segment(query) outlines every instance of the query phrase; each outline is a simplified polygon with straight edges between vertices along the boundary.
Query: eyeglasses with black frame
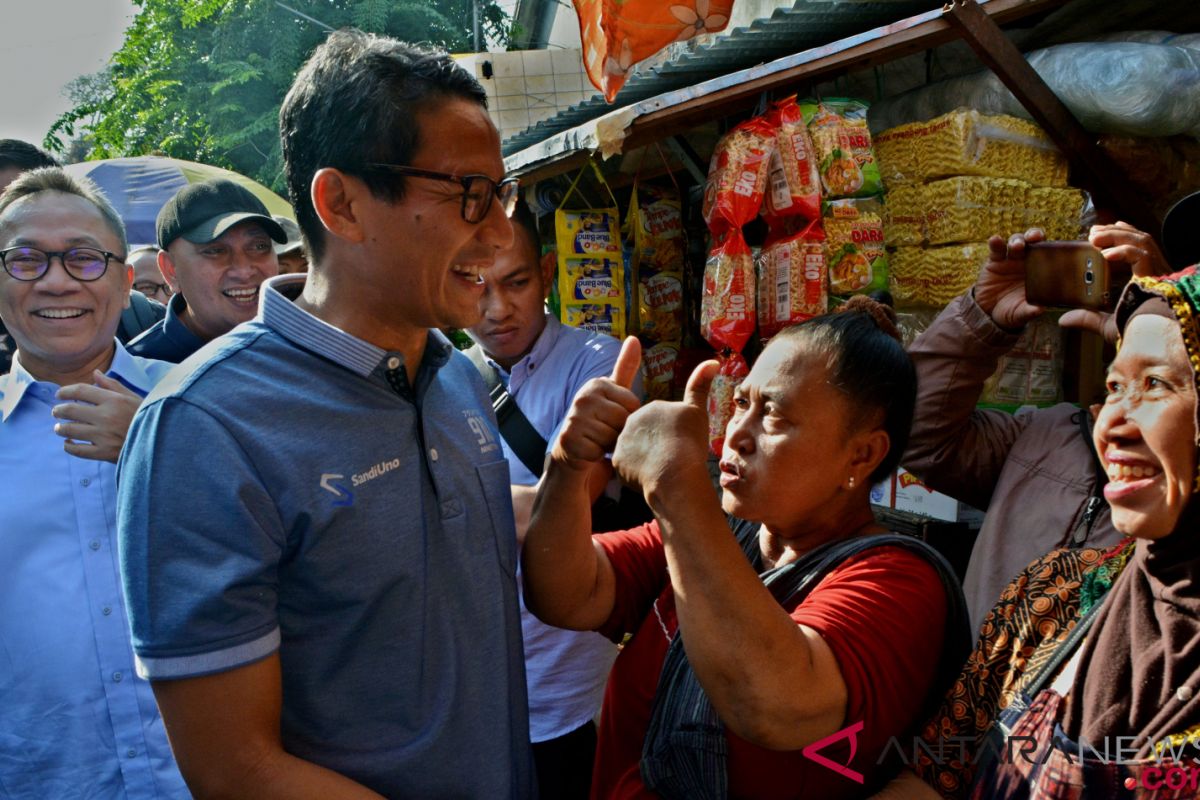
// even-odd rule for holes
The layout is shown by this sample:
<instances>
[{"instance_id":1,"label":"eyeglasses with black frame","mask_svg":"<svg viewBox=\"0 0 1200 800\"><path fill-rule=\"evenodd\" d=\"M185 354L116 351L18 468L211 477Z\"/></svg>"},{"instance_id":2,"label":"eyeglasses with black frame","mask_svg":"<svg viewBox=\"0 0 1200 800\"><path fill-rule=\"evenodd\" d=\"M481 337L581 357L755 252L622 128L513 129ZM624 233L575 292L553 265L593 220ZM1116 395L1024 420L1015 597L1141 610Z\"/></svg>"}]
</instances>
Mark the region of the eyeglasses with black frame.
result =
<instances>
[{"instance_id":1,"label":"eyeglasses with black frame","mask_svg":"<svg viewBox=\"0 0 1200 800\"><path fill-rule=\"evenodd\" d=\"M371 163L367 167L401 175L459 184L462 188L461 216L467 223L477 224L484 220L491 207L492 199L498 198L507 218L512 216L519 194L519 180L515 178L505 178L498 182L483 174L472 174L463 176L432 171L408 166L380 163Z\"/></svg>"},{"instance_id":2,"label":"eyeglasses with black frame","mask_svg":"<svg viewBox=\"0 0 1200 800\"><path fill-rule=\"evenodd\" d=\"M59 257L69 275L78 281L89 282L97 280L104 275L111 259L123 264L124 257L111 252L89 247L78 247L63 251L46 251L30 247L14 247L0 251L0 264L10 276L19 281L35 281L41 278L48 272L52 258Z\"/></svg>"}]
</instances>

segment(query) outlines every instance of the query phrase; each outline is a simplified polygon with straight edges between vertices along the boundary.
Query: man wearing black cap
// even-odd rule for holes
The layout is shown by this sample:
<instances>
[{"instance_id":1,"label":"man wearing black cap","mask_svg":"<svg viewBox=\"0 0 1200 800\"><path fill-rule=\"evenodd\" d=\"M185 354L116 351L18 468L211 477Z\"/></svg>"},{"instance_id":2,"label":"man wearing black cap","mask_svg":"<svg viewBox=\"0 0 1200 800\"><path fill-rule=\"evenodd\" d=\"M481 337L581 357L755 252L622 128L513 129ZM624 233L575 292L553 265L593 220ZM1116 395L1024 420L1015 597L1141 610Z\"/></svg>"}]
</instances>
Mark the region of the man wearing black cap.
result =
<instances>
[{"instance_id":1,"label":"man wearing black cap","mask_svg":"<svg viewBox=\"0 0 1200 800\"><path fill-rule=\"evenodd\" d=\"M232 180L216 179L182 188L161 210L156 220L160 271L174 292L164 319L128 344L131 354L179 363L208 342L255 316L258 308L259 287L264 280L277 274L279 267L272 241L286 243L287 235L256 196Z\"/></svg>"}]
</instances>

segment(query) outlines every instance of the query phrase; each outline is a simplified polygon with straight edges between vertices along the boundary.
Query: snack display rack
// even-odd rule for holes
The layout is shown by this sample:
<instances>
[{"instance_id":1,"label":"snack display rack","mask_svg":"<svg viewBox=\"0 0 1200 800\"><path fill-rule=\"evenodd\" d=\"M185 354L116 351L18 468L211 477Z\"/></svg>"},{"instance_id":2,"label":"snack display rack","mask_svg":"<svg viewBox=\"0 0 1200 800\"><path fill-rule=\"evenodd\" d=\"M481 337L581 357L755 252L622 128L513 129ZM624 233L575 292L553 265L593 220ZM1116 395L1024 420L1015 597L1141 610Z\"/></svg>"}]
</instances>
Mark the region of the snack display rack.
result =
<instances>
[{"instance_id":1,"label":"snack display rack","mask_svg":"<svg viewBox=\"0 0 1200 800\"><path fill-rule=\"evenodd\" d=\"M1056 239L1081 236L1084 212L1131 223L1142 230L1158 233L1157 209L1122 161L1077 119L1023 55L1015 33L1076 9L1073 22L1095 16L1097 36L1115 33L1094 13L1095 0L952 0L947 5L743 69L714 77L629 104L506 154L506 167L527 186L562 182L598 163L623 208L628 186L664 178L664 165L677 192L687 242L670 247L686 255L678 279L685 309L682 337L665 344L680 351L657 363L659 386L672 358L676 389L693 362L717 352L725 363L753 359L763 337L798 318L787 316L814 298L881 286L873 277L881 271L898 303L939 307L974 283L970 264L980 264L987 234L1039 223ZM925 56L927 66L949 47L990 71L1025 109L1032 122L965 108L932 121L924 118L876 132L874 176L889 191L885 202L856 191L870 174L822 170L821 215L779 216L777 204L811 207L806 190L779 177L804 171L790 148L775 154L761 149L748 180L763 211L721 206L716 190L737 186L738 176L727 180L720 146L743 130L750 143L775 136L756 121L773 119L779 132L779 103L820 105L840 83L898 62ZM1053 363L1063 363L1059 399L1088 403L1102 386L1103 346L1097 336L1066 335ZM1184 0L1167 0L1155 7L1184 33L1200 30L1200 11ZM631 321L637 320L637 269L626 281ZM757 288L744 286L746 247L759 269ZM804 117L818 152L822 142L811 113ZM882 228L882 235L852 228L859 218ZM824 245L823 286L811 287ZM752 340L744 339L745 315L758 322ZM990 137L987 154L967 150ZM640 160L636 172L622 164ZM661 335L652 344L664 353Z\"/></svg>"}]
</instances>

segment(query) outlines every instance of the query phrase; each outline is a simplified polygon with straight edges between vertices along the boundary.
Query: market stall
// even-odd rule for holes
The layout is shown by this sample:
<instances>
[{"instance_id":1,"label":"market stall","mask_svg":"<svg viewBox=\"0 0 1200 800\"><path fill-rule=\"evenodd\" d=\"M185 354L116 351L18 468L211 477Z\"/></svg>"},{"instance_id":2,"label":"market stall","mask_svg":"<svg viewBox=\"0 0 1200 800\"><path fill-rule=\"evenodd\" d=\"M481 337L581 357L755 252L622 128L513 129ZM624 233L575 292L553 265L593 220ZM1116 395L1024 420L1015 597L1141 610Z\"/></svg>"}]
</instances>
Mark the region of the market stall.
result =
<instances>
[{"instance_id":1,"label":"market stall","mask_svg":"<svg viewBox=\"0 0 1200 800\"><path fill-rule=\"evenodd\" d=\"M627 105L531 143L527 135L508 148L507 166L522 178L551 228L559 259L558 306L565 321L616 335L639 334L647 348L647 384L653 397L677 396L693 362L716 355L724 365L710 407L716 449L730 392L765 339L783 327L818 314L853 293L891 292L907 333L914 336L944 304L973 285L990 235L1043 227L1051 239L1078 240L1095 220L1124 219L1153 234L1168 203L1200 186L1194 158L1200 125L1200 49L1200 12L1181 1L1113 10L1092 0L994 0L956 3ZM1099 389L1103 350L1098 337L1064 337L1052 318L1035 324L989 384L983 401L1009 409L1068 400L1089 403ZM881 504L902 507L911 478L881 490ZM972 512L955 504L934 516L967 522ZM1135 18L1141 27L1170 26L1170 32L1127 33ZM599 240L602 252L590 253L587 242Z\"/></svg>"}]
</instances>

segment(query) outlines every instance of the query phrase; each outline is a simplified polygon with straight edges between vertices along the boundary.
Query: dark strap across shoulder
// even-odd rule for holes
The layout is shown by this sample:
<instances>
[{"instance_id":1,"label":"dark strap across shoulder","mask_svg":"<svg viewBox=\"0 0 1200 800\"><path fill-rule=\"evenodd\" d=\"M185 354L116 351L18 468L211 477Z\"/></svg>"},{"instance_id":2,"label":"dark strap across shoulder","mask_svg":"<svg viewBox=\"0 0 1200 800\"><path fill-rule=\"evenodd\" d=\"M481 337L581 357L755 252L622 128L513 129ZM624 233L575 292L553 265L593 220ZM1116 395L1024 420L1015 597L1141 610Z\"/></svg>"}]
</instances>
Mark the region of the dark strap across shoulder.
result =
<instances>
[{"instance_id":1,"label":"dark strap across shoulder","mask_svg":"<svg viewBox=\"0 0 1200 800\"><path fill-rule=\"evenodd\" d=\"M507 390L498 372L487 360L480 346L476 344L463 352L473 363L487 385L500 432L511 449L530 472L540 479L544 468L547 440L538 433Z\"/></svg>"},{"instance_id":2,"label":"dark strap across shoulder","mask_svg":"<svg viewBox=\"0 0 1200 800\"><path fill-rule=\"evenodd\" d=\"M642 753L641 772L647 787L664 797L685 800L723 800L727 795L727 745L723 726L687 660L681 635L671 641L660 675ZM965 601L954 570L939 553L923 541L895 533L877 534L836 541L815 549L793 563L762 572L758 536L759 525L731 518L729 524L745 554L777 601L784 607L794 607L826 576L847 559L874 548L889 546L911 550L927 560L938 574L947 604L943 650L936 679L931 683L916 724L920 725L942 698L968 655L971 641Z\"/></svg>"}]
</instances>

